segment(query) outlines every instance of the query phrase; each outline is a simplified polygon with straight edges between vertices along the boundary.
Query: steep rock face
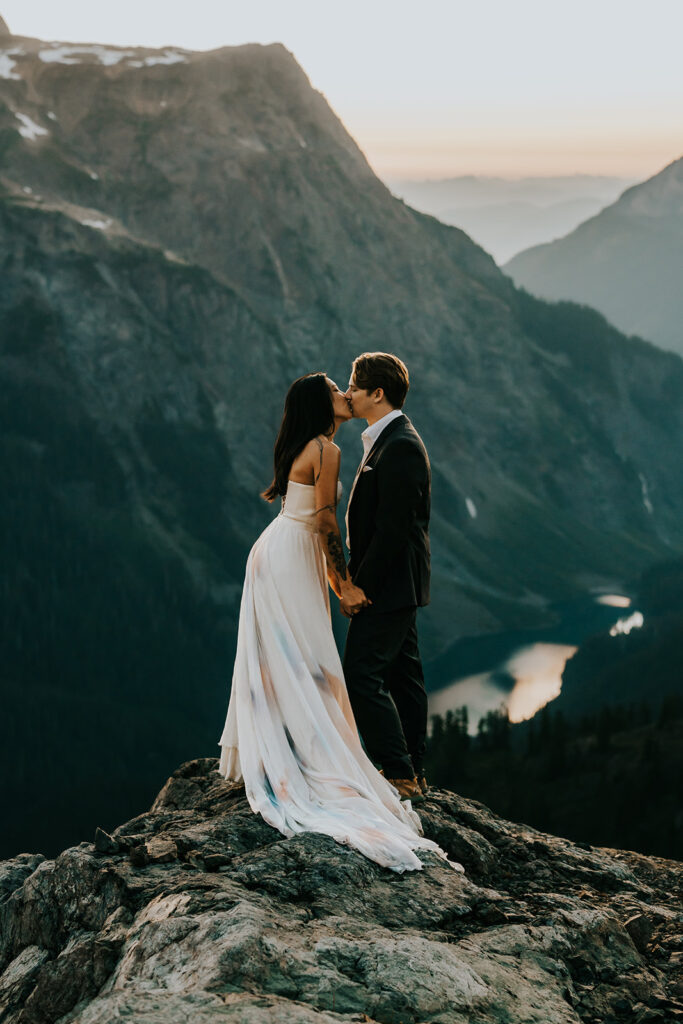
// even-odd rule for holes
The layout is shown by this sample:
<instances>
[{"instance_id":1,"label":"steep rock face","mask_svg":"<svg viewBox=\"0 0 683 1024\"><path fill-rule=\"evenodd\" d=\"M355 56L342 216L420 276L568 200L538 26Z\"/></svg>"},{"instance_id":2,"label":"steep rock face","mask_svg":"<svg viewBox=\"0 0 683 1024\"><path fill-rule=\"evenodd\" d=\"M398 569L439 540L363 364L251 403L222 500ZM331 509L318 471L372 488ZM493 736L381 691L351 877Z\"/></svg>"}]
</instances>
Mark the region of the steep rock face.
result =
<instances>
[{"instance_id":1,"label":"steep rock face","mask_svg":"<svg viewBox=\"0 0 683 1024\"><path fill-rule=\"evenodd\" d=\"M570 299L588 304L599 310L622 331L649 339L664 348L683 354L683 289L681 285L681 267L683 263L683 159L678 159L650 179L629 189L614 203L564 237L550 243L528 249L514 257L503 267L516 283L547 299Z\"/></svg>"},{"instance_id":2,"label":"steep rock face","mask_svg":"<svg viewBox=\"0 0 683 1024\"><path fill-rule=\"evenodd\" d=\"M108 835L98 830L95 841L67 849L53 861L28 852L0 865L0 1013L7 1024L102 1024L121 1017L157 1024L186 1021L313 1022L352 1021L401 1022L574 1024L579 1021L672 1022L683 1013L680 864L621 851L581 846L496 817L483 805L448 792L435 792L421 813L425 831L466 865L462 876L428 853L422 871L398 876L324 836L309 833L288 841L252 813L240 788L219 778L213 757L183 764L168 781L149 810Z\"/></svg>"}]
</instances>

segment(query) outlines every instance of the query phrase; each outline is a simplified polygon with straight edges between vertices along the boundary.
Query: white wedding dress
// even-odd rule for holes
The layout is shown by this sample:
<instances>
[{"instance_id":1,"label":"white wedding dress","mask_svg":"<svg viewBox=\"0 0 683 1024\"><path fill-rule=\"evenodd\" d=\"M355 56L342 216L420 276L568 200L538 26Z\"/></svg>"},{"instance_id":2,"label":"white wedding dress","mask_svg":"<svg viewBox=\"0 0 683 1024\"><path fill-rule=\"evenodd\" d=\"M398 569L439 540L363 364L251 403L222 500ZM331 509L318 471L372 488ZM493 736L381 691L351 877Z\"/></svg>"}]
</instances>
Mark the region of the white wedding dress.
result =
<instances>
[{"instance_id":1,"label":"white wedding dress","mask_svg":"<svg viewBox=\"0 0 683 1024\"><path fill-rule=\"evenodd\" d=\"M315 526L314 486L289 481L281 512L257 539L248 558L240 611L237 647L227 718L219 744L221 751L219 773L225 778L243 782L250 807L288 838L306 831L322 833L352 847L378 863L397 872L423 868L415 850L428 848L448 860L440 846L422 836L419 816L375 767L363 750L348 697L331 623L325 554ZM457 871L465 871L460 864L448 861Z\"/></svg>"}]
</instances>

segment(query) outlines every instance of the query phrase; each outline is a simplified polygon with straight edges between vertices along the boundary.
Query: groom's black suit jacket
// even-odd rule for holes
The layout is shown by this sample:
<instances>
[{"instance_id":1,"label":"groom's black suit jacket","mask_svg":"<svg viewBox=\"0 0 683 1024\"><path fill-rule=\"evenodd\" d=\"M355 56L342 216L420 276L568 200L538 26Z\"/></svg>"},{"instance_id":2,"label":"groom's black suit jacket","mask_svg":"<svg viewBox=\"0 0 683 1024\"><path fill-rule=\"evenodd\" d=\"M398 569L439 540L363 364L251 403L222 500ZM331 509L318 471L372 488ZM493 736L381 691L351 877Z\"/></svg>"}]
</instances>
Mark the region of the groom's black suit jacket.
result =
<instances>
[{"instance_id":1,"label":"groom's black suit jacket","mask_svg":"<svg viewBox=\"0 0 683 1024\"><path fill-rule=\"evenodd\" d=\"M403 414L387 424L377 439L356 481L348 509L350 551L349 570L354 583L363 589L377 612L429 604L430 564L429 524L431 476L429 460L424 444L409 419Z\"/></svg>"}]
</instances>

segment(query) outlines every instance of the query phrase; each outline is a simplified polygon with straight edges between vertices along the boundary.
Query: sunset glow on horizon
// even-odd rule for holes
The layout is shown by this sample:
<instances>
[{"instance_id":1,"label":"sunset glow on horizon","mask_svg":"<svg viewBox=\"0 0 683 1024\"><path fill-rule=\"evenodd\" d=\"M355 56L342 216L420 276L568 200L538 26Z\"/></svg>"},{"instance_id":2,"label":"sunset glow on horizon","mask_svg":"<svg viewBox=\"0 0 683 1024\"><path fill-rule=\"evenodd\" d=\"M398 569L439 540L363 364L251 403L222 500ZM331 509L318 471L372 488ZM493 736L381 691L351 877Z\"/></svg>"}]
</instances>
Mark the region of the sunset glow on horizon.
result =
<instances>
[{"instance_id":1,"label":"sunset glow on horizon","mask_svg":"<svg viewBox=\"0 0 683 1024\"><path fill-rule=\"evenodd\" d=\"M603 175L646 180L683 155L683 141L672 140L668 134L652 132L648 138L627 129L593 138L589 134L554 136L549 133L540 138L532 135L510 138L509 125L502 123L497 130L492 125L488 137L477 136L456 128L427 131L420 124L408 125L395 134L365 126L361 115L356 119L350 117L345 123L359 122L353 136L378 176L392 179L411 178L427 180L472 175L512 178L531 176L561 176L579 174ZM677 141L678 149L672 152L672 144Z\"/></svg>"}]
</instances>

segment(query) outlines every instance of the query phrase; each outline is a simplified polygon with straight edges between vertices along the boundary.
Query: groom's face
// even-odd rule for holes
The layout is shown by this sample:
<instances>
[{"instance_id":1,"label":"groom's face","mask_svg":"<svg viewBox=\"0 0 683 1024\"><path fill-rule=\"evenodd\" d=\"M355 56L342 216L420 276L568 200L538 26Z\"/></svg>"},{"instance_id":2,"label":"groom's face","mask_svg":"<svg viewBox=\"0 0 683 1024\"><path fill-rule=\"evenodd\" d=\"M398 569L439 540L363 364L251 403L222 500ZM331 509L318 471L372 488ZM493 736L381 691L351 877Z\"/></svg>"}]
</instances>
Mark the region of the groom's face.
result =
<instances>
[{"instance_id":1,"label":"groom's face","mask_svg":"<svg viewBox=\"0 0 683 1024\"><path fill-rule=\"evenodd\" d=\"M346 393L346 397L350 404L354 418L367 418L369 412L371 414L376 402L374 398L374 392L370 392L357 387L352 376L349 382L348 389Z\"/></svg>"}]
</instances>

